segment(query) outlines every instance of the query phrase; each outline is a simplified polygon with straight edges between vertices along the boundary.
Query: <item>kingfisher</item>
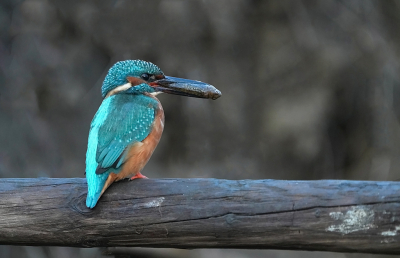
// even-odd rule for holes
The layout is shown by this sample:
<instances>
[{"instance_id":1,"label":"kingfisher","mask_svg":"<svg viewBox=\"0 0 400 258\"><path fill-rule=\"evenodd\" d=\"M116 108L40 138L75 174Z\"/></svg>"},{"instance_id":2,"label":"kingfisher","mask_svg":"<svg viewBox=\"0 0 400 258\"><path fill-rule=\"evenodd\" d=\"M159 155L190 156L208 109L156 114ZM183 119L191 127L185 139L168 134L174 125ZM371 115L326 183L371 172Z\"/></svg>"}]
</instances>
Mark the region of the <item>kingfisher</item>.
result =
<instances>
[{"instance_id":1,"label":"kingfisher","mask_svg":"<svg viewBox=\"0 0 400 258\"><path fill-rule=\"evenodd\" d=\"M165 76L161 69L153 63L140 60L128 60L118 62L109 69L101 88L103 100L91 123L86 156L86 174L88 189L86 204L87 208L94 208L101 196L112 183L127 178L134 179L146 177L140 173L148 161L159 142L164 128L164 112L160 102L155 96L161 92L191 97L215 99L221 97L221 92L211 85L198 81Z\"/></svg>"}]
</instances>

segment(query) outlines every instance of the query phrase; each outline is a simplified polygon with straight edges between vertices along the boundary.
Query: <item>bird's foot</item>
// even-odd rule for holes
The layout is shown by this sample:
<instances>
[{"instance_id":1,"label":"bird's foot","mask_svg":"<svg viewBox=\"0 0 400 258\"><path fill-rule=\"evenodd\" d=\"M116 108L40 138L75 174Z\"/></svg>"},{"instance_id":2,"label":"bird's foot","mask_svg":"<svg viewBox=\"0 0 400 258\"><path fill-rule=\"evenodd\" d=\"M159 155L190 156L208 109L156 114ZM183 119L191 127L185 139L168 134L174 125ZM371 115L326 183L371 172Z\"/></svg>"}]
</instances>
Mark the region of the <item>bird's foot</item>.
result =
<instances>
[{"instance_id":1,"label":"bird's foot","mask_svg":"<svg viewBox=\"0 0 400 258\"><path fill-rule=\"evenodd\" d=\"M130 178L130 180L139 179L147 179L149 178L143 175L139 172L134 176Z\"/></svg>"}]
</instances>

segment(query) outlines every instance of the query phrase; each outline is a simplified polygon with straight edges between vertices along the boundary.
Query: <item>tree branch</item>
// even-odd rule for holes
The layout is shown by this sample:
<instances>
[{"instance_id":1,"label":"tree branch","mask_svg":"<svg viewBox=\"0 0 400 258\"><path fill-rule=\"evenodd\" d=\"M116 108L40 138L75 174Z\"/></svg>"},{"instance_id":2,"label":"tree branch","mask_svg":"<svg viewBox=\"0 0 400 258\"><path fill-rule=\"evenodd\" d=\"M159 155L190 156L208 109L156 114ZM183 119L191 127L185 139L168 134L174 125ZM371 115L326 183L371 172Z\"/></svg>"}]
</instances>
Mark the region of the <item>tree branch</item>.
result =
<instances>
[{"instance_id":1,"label":"tree branch","mask_svg":"<svg viewBox=\"0 0 400 258\"><path fill-rule=\"evenodd\" d=\"M85 207L86 190L86 180L81 178L65 179L37 178L39 179L0 179L0 244L17 245L48 245L83 247L116 247L120 246L195 248L233 248L309 250L400 254L400 182L337 181L333 180L309 181L243 180L238 181L210 179L157 179L126 181L113 184L105 193L95 208L91 210Z\"/></svg>"}]
</instances>

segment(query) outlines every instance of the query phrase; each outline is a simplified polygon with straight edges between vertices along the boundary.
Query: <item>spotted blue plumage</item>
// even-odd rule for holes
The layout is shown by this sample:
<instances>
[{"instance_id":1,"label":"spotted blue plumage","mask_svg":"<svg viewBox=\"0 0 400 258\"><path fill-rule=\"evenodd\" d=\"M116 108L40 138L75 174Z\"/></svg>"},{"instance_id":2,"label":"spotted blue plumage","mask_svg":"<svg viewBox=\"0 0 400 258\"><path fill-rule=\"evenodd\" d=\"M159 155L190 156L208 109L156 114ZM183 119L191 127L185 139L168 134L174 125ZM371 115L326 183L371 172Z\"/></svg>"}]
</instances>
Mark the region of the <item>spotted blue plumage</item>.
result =
<instances>
[{"instance_id":1,"label":"spotted blue plumage","mask_svg":"<svg viewBox=\"0 0 400 258\"><path fill-rule=\"evenodd\" d=\"M137 77L144 73L153 74L163 74L160 68L152 63L140 60L127 60L118 62L111 67L103 83L102 88L102 93L103 99L107 94L107 93L116 87L120 86L127 83L126 77L130 76ZM144 87L147 85L142 85L140 86Z\"/></svg>"},{"instance_id":2,"label":"spotted blue plumage","mask_svg":"<svg viewBox=\"0 0 400 258\"><path fill-rule=\"evenodd\" d=\"M100 195L101 191L110 172L118 173L122 165L125 161L124 152L128 147L137 142L143 141L150 133L158 105L157 101L145 95L138 95L118 94L105 99L92 122L89 138L89 142L87 154L87 168L86 172L88 184L88 188L87 207L94 207ZM100 174L96 174L96 170L99 166L106 171Z\"/></svg>"},{"instance_id":3,"label":"spotted blue plumage","mask_svg":"<svg viewBox=\"0 0 400 258\"><path fill-rule=\"evenodd\" d=\"M116 173L120 172L121 166L125 161L124 152L133 144L144 140L151 133L152 126L158 106L158 102L154 99L141 93L154 91L148 84L144 83L130 88L123 92L118 93L104 99L92 121L89 134L88 147L86 157L86 174L88 186L88 193L86 201L87 207L92 208L96 205L106 181L111 172ZM129 76L140 78L141 74L145 73L154 74L163 74L161 70L155 65L151 63L139 60L129 60L116 63L109 71L103 83L102 90L103 97L107 97L107 93L119 86L128 83L127 78ZM100 168L104 170L99 173L95 172Z\"/></svg>"},{"instance_id":4,"label":"spotted blue plumage","mask_svg":"<svg viewBox=\"0 0 400 258\"><path fill-rule=\"evenodd\" d=\"M111 106L119 107L116 109L110 110L109 114L101 127L99 131L99 138L97 148L96 161L103 168L111 167L126 148L127 146L136 142L142 141L147 137L151 130L155 115L156 109L158 106L158 102L152 98L144 95L135 95L121 94L110 97L112 98ZM124 162L123 160L116 165L117 169Z\"/></svg>"}]
</instances>

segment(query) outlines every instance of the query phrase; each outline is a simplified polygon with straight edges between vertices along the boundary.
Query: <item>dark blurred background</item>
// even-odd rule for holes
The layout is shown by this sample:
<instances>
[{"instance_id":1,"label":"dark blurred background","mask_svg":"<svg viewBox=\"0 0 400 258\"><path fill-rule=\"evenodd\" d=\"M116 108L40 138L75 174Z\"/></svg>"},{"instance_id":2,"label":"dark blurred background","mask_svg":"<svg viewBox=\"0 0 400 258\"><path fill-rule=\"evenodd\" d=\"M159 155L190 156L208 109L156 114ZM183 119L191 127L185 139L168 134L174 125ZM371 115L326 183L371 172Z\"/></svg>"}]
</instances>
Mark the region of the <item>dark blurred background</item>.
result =
<instances>
[{"instance_id":1,"label":"dark blurred background","mask_svg":"<svg viewBox=\"0 0 400 258\"><path fill-rule=\"evenodd\" d=\"M231 179L278 179L301 180L325 179L396 180L400 178L400 129L398 119L400 115L399 59L400 55L400 1L345 0L341 1L242 1L238 0L212 1L95 1L1 0L0 8L0 177L84 177L86 144L90 122L101 102L100 86L109 68L118 60L141 59L156 63L167 75L199 80L213 84L224 94L216 101L188 98L164 94L160 96L166 115L166 125L161 142L143 173L150 177L209 177ZM198 250L190 251L145 249L141 257L359 257L347 254L271 251ZM0 246L0 257L60 258L67 257L100 257L102 250L52 247L18 247Z\"/></svg>"}]
</instances>

